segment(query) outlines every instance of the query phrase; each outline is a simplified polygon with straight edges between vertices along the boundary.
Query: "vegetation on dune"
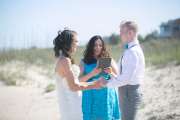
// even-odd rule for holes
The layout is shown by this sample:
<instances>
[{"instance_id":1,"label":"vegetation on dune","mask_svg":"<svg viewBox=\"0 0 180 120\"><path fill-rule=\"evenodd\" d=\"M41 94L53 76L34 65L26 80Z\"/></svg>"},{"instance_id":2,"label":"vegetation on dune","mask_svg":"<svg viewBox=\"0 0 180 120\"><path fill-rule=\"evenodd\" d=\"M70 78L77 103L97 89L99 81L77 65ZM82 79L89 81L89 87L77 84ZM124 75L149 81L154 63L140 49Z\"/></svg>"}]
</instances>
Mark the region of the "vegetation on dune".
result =
<instances>
[{"instance_id":1,"label":"vegetation on dune","mask_svg":"<svg viewBox=\"0 0 180 120\"><path fill-rule=\"evenodd\" d=\"M14 63L17 61L19 61L23 63L23 69L19 68L20 70L18 71L25 70L30 66L33 65L46 69L48 76L48 77L52 78L53 77L54 65L56 61L56 57L55 59L54 54L53 48L39 49L32 47L33 48L18 50L4 50L0 52L0 67L1 65L0 74L0 79L6 81L10 84L14 85L17 83L11 79L10 81L11 76L9 73L9 77L5 77L7 76L7 72L2 69L3 66L5 66L10 63ZM145 41L141 40L140 43L144 53L146 62L146 66L151 65L159 67L163 67L170 63L170 62L174 62L176 66L180 64L180 40L171 39L167 39L161 40L153 39L155 40L151 40ZM123 50L124 52L125 48L123 44L118 43L117 45L108 45L108 49L110 52L114 60L118 63L120 57ZM80 61L83 57L83 53L85 49L85 45L84 47L78 47L76 51L73 55L76 61L76 63L78 66ZM21 72L19 72L19 75L15 74L13 75L13 79L19 78L23 79L27 77L22 77Z\"/></svg>"}]
</instances>

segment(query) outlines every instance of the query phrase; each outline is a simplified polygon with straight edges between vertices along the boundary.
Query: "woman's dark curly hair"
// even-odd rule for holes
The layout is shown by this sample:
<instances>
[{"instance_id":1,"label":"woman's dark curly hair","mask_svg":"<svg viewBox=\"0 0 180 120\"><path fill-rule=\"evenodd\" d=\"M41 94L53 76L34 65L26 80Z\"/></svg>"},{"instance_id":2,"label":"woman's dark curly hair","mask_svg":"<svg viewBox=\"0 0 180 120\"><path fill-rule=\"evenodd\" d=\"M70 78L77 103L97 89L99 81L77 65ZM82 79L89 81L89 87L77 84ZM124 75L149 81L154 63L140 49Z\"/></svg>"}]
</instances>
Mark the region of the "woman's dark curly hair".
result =
<instances>
[{"instance_id":1,"label":"woman's dark curly hair","mask_svg":"<svg viewBox=\"0 0 180 120\"><path fill-rule=\"evenodd\" d=\"M64 31L58 31L58 35L53 41L54 47L55 57L59 57L60 53L61 52L62 52L64 56L69 58L70 59L72 64L75 64L75 61L72 55L71 56L72 50L72 44L74 40L74 37L78 34L74 31L72 31L67 28L65 28Z\"/></svg>"},{"instance_id":2,"label":"woman's dark curly hair","mask_svg":"<svg viewBox=\"0 0 180 120\"><path fill-rule=\"evenodd\" d=\"M99 55L98 54L98 58L101 57L110 57L111 56L109 51L107 50L107 46L104 40L99 36L95 36L91 38L86 47L86 49L83 54L84 56L84 61L86 64L90 64L96 62L96 59L94 57L94 53L95 41L99 39L102 41L102 49Z\"/></svg>"}]
</instances>

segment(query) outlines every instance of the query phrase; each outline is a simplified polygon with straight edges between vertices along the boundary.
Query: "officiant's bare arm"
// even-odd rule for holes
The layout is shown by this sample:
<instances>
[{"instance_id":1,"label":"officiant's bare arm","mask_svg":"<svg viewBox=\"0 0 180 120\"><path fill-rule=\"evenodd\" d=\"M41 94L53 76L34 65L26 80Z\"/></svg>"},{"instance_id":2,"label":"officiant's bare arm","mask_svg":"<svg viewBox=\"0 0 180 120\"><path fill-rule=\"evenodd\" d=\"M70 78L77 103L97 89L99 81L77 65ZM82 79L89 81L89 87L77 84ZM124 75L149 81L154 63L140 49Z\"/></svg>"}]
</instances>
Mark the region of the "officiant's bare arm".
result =
<instances>
[{"instance_id":1,"label":"officiant's bare arm","mask_svg":"<svg viewBox=\"0 0 180 120\"><path fill-rule=\"evenodd\" d=\"M79 64L80 69L79 80L81 82L85 82L91 78L91 77L96 76L100 73L102 69L101 68L97 69L95 68L92 70L93 71L85 75L85 69L83 61L81 60Z\"/></svg>"}]
</instances>

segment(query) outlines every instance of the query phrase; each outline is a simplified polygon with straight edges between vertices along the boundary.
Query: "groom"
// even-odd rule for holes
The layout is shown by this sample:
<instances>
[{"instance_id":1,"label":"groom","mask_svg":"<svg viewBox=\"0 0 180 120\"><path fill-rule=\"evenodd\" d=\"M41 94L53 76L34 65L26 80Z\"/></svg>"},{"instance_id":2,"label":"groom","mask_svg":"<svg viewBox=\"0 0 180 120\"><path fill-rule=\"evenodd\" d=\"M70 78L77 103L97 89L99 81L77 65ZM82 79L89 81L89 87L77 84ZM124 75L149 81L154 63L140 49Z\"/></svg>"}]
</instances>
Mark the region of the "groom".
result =
<instances>
[{"instance_id":1,"label":"groom","mask_svg":"<svg viewBox=\"0 0 180 120\"><path fill-rule=\"evenodd\" d=\"M138 34L138 27L135 22L128 21L130 22L122 22L120 26L120 37L122 41L123 44L128 44L128 47L121 57L120 57L118 69L118 76L111 79L107 81L105 78L102 78L101 83L100 81L101 86L110 88L114 88L118 87L119 104L121 113L121 120L137 120L138 118L138 111L142 103L143 99L143 94L141 86L143 82L142 77L144 76L145 68L145 64L144 55L137 38Z\"/></svg>"}]
</instances>

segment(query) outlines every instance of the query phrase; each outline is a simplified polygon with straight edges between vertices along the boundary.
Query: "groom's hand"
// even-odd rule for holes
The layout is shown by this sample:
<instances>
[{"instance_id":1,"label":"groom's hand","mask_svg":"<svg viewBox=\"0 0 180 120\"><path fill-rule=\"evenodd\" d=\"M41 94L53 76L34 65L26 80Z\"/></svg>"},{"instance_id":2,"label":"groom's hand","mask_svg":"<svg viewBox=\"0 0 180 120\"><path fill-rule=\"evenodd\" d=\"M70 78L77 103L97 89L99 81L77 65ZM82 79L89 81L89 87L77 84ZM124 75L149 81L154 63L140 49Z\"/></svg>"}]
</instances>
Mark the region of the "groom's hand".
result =
<instances>
[{"instance_id":1,"label":"groom's hand","mask_svg":"<svg viewBox=\"0 0 180 120\"><path fill-rule=\"evenodd\" d=\"M108 81L104 78L106 77L101 77L100 85L103 87L107 87L107 85Z\"/></svg>"}]
</instances>

